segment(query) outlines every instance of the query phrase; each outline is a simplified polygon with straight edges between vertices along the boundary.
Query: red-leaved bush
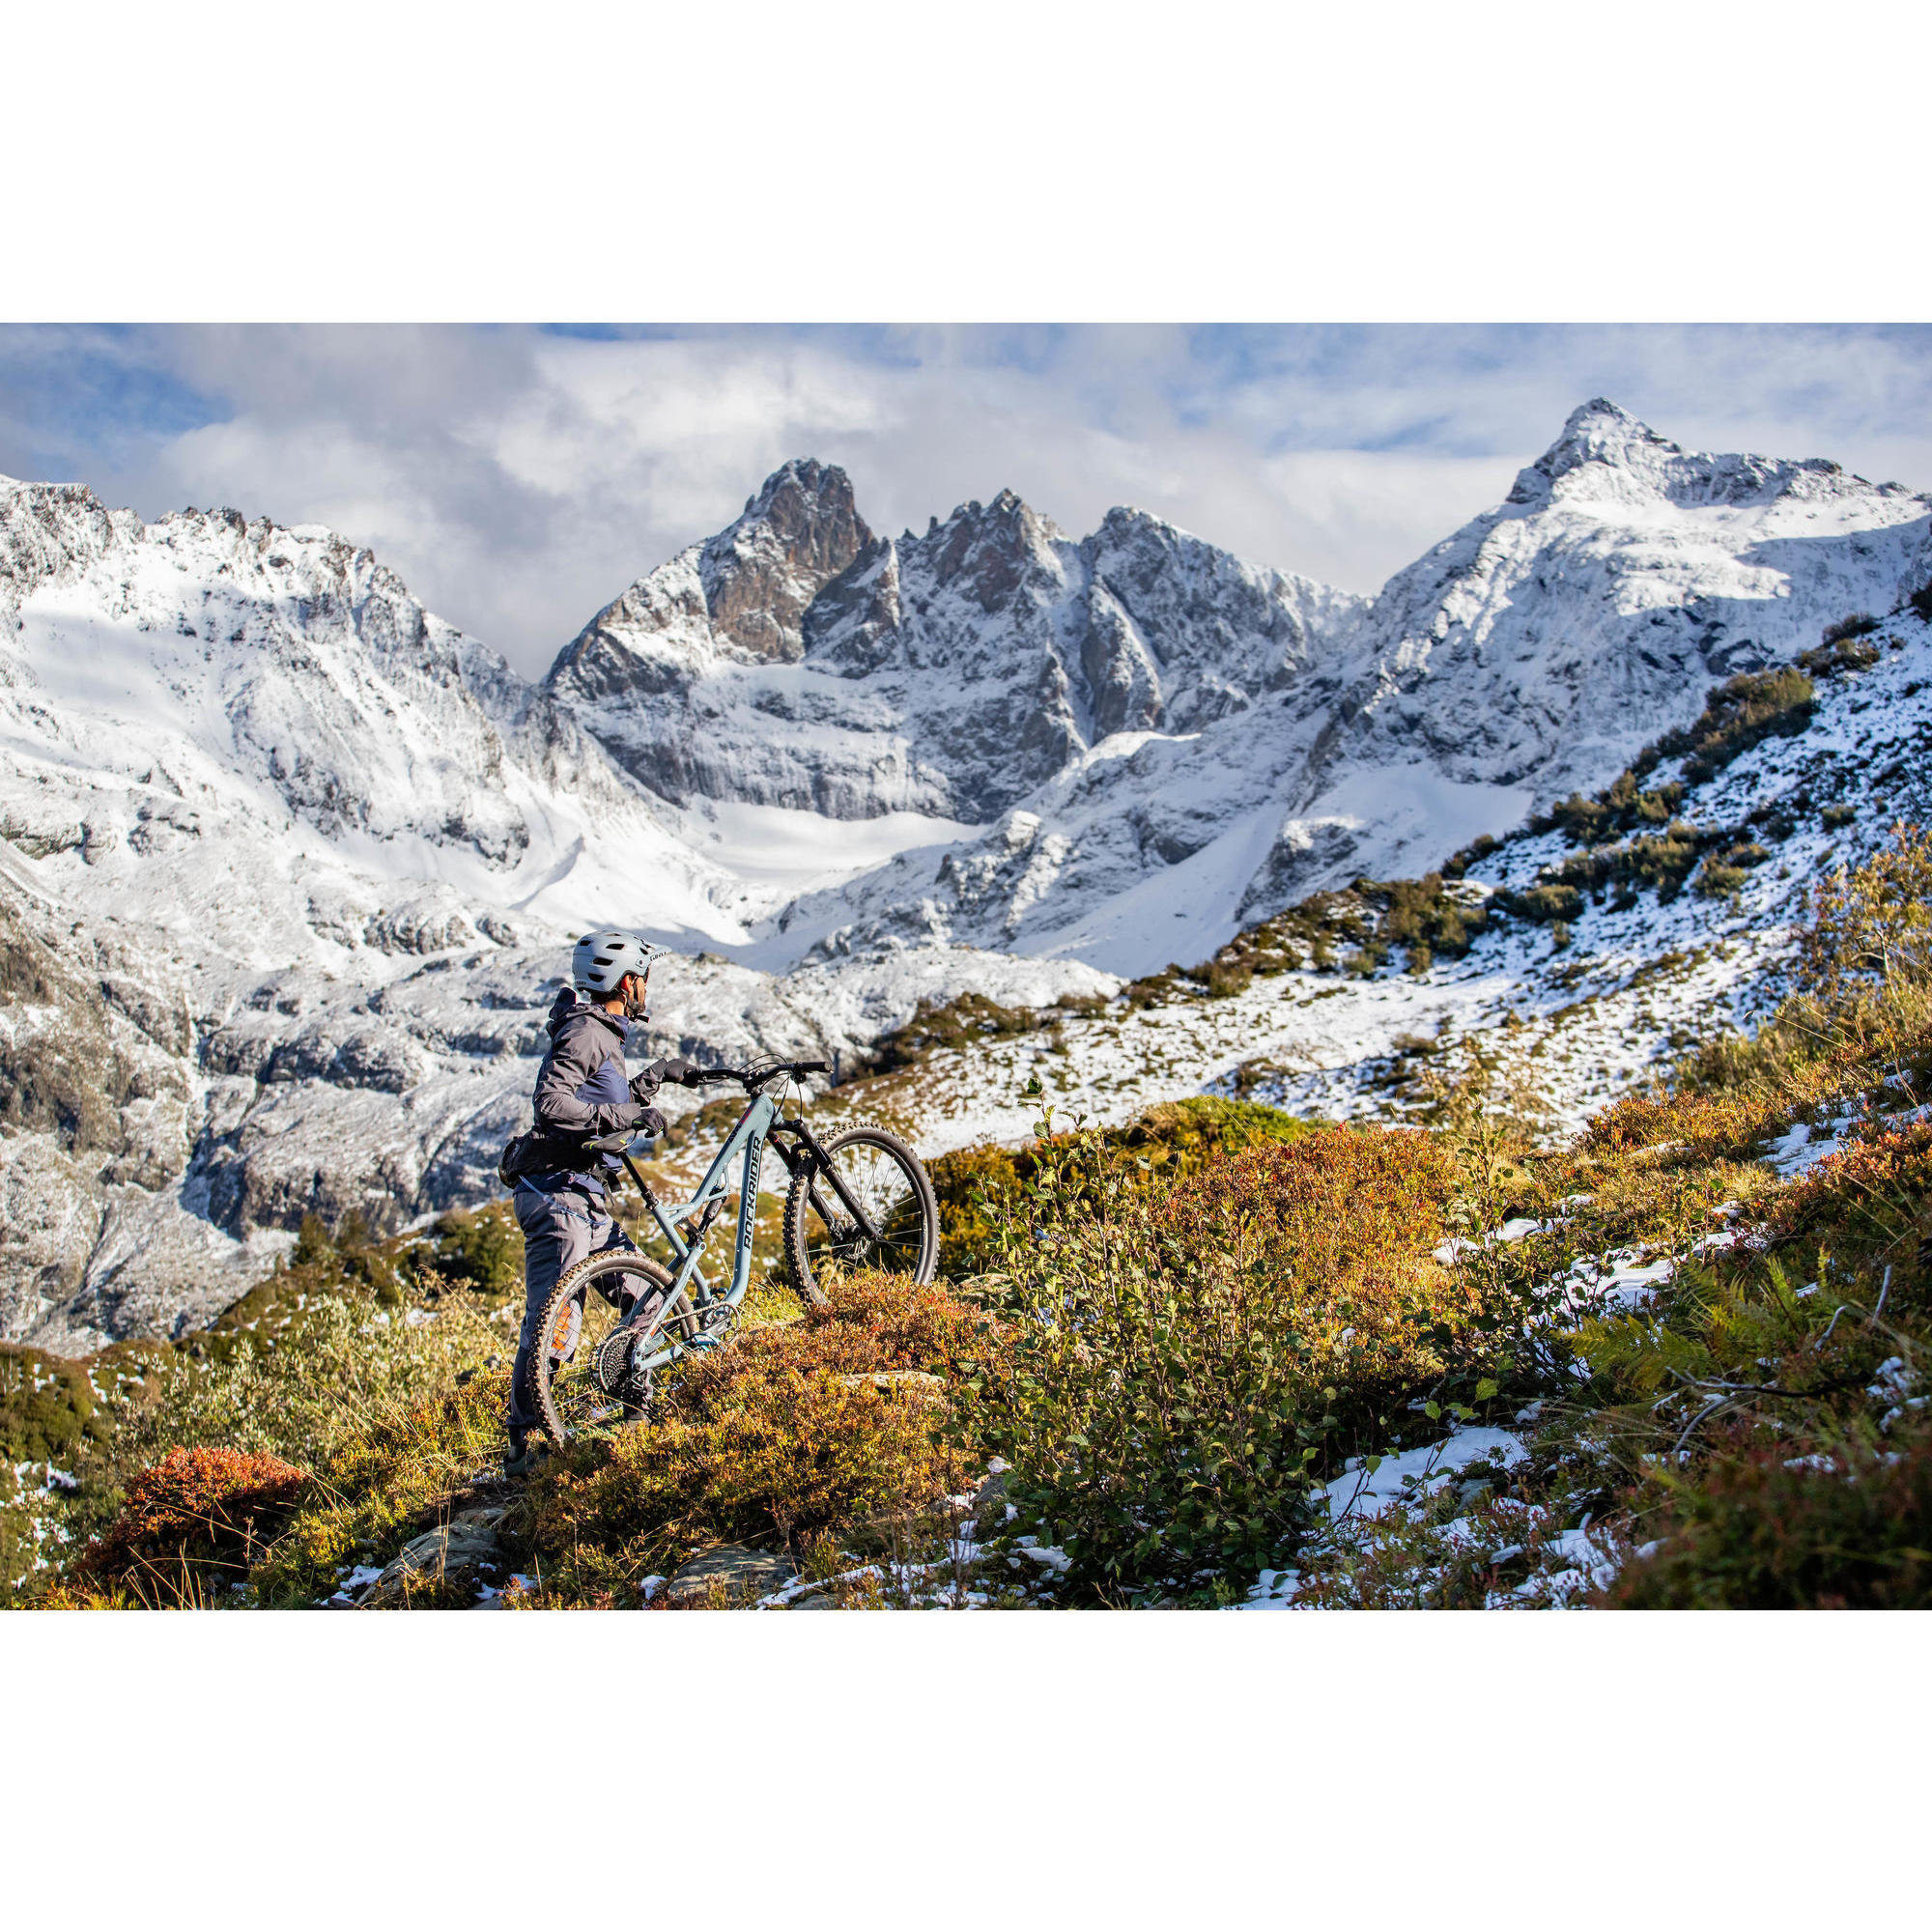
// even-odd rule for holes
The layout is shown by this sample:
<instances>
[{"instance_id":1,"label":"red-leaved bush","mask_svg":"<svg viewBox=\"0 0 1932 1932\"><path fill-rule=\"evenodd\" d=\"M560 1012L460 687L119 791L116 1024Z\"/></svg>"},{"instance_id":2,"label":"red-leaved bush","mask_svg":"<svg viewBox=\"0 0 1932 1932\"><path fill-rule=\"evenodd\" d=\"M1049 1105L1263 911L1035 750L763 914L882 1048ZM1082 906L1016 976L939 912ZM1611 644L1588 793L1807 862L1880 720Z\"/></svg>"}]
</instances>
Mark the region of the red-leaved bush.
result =
<instances>
[{"instance_id":1,"label":"red-leaved bush","mask_svg":"<svg viewBox=\"0 0 1932 1932\"><path fill-rule=\"evenodd\" d=\"M101 1583L124 1585L146 1603L193 1601L189 1580L194 1572L211 1569L244 1571L267 1535L279 1523L309 1479L304 1471L270 1455L214 1447L175 1448L132 1478L118 1519L84 1554L77 1568Z\"/></svg>"}]
</instances>

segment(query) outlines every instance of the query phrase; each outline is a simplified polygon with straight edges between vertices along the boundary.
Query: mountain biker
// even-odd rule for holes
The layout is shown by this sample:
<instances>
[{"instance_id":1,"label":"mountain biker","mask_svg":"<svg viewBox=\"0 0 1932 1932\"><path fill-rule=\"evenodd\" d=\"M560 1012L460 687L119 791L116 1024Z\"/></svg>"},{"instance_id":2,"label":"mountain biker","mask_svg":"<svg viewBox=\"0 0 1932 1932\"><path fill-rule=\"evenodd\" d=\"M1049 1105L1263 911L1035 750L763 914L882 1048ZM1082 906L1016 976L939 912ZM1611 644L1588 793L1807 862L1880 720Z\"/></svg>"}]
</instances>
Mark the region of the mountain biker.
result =
<instances>
[{"instance_id":1,"label":"mountain biker","mask_svg":"<svg viewBox=\"0 0 1932 1932\"><path fill-rule=\"evenodd\" d=\"M659 1059L627 1079L624 1047L633 1027L648 1018L648 981L656 947L626 931L609 929L585 934L574 947L571 985L560 990L548 1017L549 1043L534 1085L535 1131L510 1144L503 1172L515 1180L513 1203L526 1243L526 1306L511 1380L506 1421L506 1474L527 1474L537 1452L526 1440L539 1424L531 1400L530 1374L542 1311L563 1271L589 1254L636 1246L608 1212L606 1189L621 1168L616 1153L585 1153L583 1141L630 1128L654 1136L663 1132L667 1122L650 1102L665 1080L696 1085L700 1069L684 1059ZM642 1276L617 1277L620 1315L628 1315L648 1287ZM611 1297L611 1284L599 1282L599 1292Z\"/></svg>"}]
</instances>

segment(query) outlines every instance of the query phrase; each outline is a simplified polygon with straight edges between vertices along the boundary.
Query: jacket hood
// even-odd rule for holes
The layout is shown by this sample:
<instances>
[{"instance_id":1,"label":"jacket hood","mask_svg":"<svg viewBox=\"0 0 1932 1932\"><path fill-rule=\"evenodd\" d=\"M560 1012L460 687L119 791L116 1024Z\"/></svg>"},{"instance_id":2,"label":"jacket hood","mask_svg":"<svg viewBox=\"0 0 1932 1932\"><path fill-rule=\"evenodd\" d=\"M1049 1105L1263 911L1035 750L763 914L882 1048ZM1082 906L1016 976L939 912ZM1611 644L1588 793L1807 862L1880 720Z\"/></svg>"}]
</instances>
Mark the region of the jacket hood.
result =
<instances>
[{"instance_id":1,"label":"jacket hood","mask_svg":"<svg viewBox=\"0 0 1932 1932\"><path fill-rule=\"evenodd\" d=\"M613 1030L621 1040L627 1041L632 1029L632 1023L624 1018L608 1014L586 1002L573 987L566 985L555 996L547 1020L547 1031L554 1040L571 1020L580 1016L590 1016Z\"/></svg>"}]
</instances>

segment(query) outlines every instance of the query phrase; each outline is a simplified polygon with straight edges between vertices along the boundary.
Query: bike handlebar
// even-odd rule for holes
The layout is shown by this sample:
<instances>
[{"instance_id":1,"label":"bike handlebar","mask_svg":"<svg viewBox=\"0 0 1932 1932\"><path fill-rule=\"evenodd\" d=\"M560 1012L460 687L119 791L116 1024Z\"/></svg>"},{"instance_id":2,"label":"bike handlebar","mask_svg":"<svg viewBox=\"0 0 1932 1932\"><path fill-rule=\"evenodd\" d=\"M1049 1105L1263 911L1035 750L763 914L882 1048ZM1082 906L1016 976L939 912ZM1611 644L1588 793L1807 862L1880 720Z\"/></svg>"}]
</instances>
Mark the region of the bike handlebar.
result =
<instances>
[{"instance_id":1,"label":"bike handlebar","mask_svg":"<svg viewBox=\"0 0 1932 1932\"><path fill-rule=\"evenodd\" d=\"M746 1068L702 1068L693 1077L692 1084L704 1085L736 1082L750 1089L781 1075L795 1077L831 1071L829 1063L823 1061L774 1062Z\"/></svg>"}]
</instances>

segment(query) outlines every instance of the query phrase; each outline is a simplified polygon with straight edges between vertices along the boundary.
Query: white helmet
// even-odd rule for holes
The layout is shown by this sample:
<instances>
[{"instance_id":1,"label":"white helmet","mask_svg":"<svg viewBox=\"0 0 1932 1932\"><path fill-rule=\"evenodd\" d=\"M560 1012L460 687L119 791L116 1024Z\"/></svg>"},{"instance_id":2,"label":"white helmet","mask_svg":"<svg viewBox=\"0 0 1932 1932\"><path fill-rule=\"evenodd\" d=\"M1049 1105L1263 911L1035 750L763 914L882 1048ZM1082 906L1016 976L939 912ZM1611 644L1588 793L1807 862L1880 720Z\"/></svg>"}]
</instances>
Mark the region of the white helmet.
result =
<instances>
[{"instance_id":1,"label":"white helmet","mask_svg":"<svg viewBox=\"0 0 1932 1932\"><path fill-rule=\"evenodd\" d=\"M647 974L652 960L660 949L631 933L613 928L585 934L575 945L572 964L574 985L581 991L610 999L627 974Z\"/></svg>"}]
</instances>

